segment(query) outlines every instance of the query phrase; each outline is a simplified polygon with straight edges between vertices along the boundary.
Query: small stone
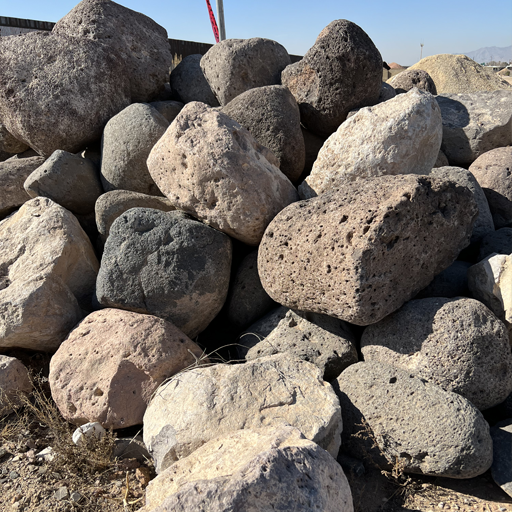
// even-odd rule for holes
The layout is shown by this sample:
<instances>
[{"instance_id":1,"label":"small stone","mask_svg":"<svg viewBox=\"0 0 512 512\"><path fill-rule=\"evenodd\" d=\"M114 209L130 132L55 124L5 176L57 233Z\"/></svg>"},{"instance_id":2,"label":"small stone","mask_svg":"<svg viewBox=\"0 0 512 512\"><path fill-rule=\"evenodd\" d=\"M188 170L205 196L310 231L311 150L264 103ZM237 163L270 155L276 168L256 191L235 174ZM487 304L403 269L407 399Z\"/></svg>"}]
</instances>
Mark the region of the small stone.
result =
<instances>
[{"instance_id":1,"label":"small stone","mask_svg":"<svg viewBox=\"0 0 512 512\"><path fill-rule=\"evenodd\" d=\"M69 497L69 492L67 488L68 487L61 487L55 492L54 497L57 501L67 500Z\"/></svg>"},{"instance_id":2,"label":"small stone","mask_svg":"<svg viewBox=\"0 0 512 512\"><path fill-rule=\"evenodd\" d=\"M72 492L70 498L71 501L75 503L79 503L82 499L83 498L81 494L77 492Z\"/></svg>"},{"instance_id":3,"label":"small stone","mask_svg":"<svg viewBox=\"0 0 512 512\"><path fill-rule=\"evenodd\" d=\"M442 502L441 501L438 505L438 508L443 509L445 504Z\"/></svg>"},{"instance_id":4,"label":"small stone","mask_svg":"<svg viewBox=\"0 0 512 512\"><path fill-rule=\"evenodd\" d=\"M19 474L15 471L13 471L9 473L9 478L13 480L17 479L18 477L19 479Z\"/></svg>"},{"instance_id":5,"label":"small stone","mask_svg":"<svg viewBox=\"0 0 512 512\"><path fill-rule=\"evenodd\" d=\"M98 439L103 438L106 432L100 423L96 422L89 422L77 428L74 432L72 436L73 444L77 445L85 440L85 438L90 438L94 436Z\"/></svg>"},{"instance_id":6,"label":"small stone","mask_svg":"<svg viewBox=\"0 0 512 512\"><path fill-rule=\"evenodd\" d=\"M144 486L148 485L151 479L151 476L149 468L143 466L136 469L135 474L136 479Z\"/></svg>"}]
</instances>

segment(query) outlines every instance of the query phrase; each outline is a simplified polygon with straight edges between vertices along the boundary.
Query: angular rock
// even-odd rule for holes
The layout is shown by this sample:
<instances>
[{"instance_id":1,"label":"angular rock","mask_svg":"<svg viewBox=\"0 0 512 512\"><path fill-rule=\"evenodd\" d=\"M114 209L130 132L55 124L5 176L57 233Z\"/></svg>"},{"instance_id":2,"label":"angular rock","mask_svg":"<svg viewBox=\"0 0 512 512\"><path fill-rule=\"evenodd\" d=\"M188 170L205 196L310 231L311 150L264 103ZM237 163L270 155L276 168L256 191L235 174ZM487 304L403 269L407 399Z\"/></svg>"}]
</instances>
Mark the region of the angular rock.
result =
<instances>
[{"instance_id":1,"label":"angular rock","mask_svg":"<svg viewBox=\"0 0 512 512\"><path fill-rule=\"evenodd\" d=\"M166 30L149 17L109 0L82 0L65 16L58 21L53 29L53 33L80 39L90 39L102 44L108 53L114 53L122 66L120 75L129 78L131 102L146 102L158 98L169 78L169 70L172 65L172 55Z\"/></svg>"},{"instance_id":2,"label":"angular rock","mask_svg":"<svg viewBox=\"0 0 512 512\"><path fill-rule=\"evenodd\" d=\"M149 105L154 108L167 120L169 124L173 121L182 109L184 104L178 101L170 100L168 101L158 101L150 103Z\"/></svg>"},{"instance_id":3,"label":"angular rock","mask_svg":"<svg viewBox=\"0 0 512 512\"><path fill-rule=\"evenodd\" d=\"M498 423L491 428L491 435L493 443L493 462L491 468L491 474L494 481L500 488L510 496L512 496L512 420L508 419Z\"/></svg>"},{"instance_id":4,"label":"angular rock","mask_svg":"<svg viewBox=\"0 0 512 512\"><path fill-rule=\"evenodd\" d=\"M29 149L28 145L12 136L2 123L0 123L0 153L12 154L16 154L21 153Z\"/></svg>"},{"instance_id":5,"label":"angular rock","mask_svg":"<svg viewBox=\"0 0 512 512\"><path fill-rule=\"evenodd\" d=\"M49 381L53 399L65 419L79 426L89 422L98 422L105 428L123 428L142 423L144 413L153 393L163 381L195 363L202 355L202 350L192 341L171 323L153 316L113 309L105 309L89 315L73 329L51 359Z\"/></svg>"},{"instance_id":6,"label":"angular rock","mask_svg":"<svg viewBox=\"0 0 512 512\"><path fill-rule=\"evenodd\" d=\"M477 300L466 298L427 298L408 302L400 309L379 322L366 328L361 339L361 351L366 362L379 362L407 371L444 389L461 395L479 409L484 410L500 403L512 392L512 355L507 331L504 324L485 306Z\"/></svg>"},{"instance_id":7,"label":"angular rock","mask_svg":"<svg viewBox=\"0 0 512 512\"><path fill-rule=\"evenodd\" d=\"M350 487L342 469L326 451L307 439L294 427L282 426L272 429L249 429L236 431L208 442L186 458L178 461L150 482L146 492L146 512L207 510L213 512L236 510L267 512L278 510L298 512L310 512L313 508L320 512L353 512L353 507Z\"/></svg>"},{"instance_id":8,"label":"angular rock","mask_svg":"<svg viewBox=\"0 0 512 512\"><path fill-rule=\"evenodd\" d=\"M48 157L57 149L73 152L79 151L89 143L99 138L107 121L130 103L129 79L116 53L109 52L102 44L87 39L73 38L48 32L32 32L16 37L3 37L0 42L0 118L9 132L16 138L25 143L42 155Z\"/></svg>"},{"instance_id":9,"label":"angular rock","mask_svg":"<svg viewBox=\"0 0 512 512\"><path fill-rule=\"evenodd\" d=\"M433 95L437 95L435 83L427 72L420 69L407 69L391 78L386 83L393 87L397 94L405 93L409 91L413 88L417 88L426 91Z\"/></svg>"},{"instance_id":10,"label":"angular rock","mask_svg":"<svg viewBox=\"0 0 512 512\"><path fill-rule=\"evenodd\" d=\"M443 140L441 148L447 157L451 165L467 168L482 154L496 148L512 145L512 90L499 90L491 92L481 92L466 94L443 94L435 97L440 107L443 121Z\"/></svg>"},{"instance_id":11,"label":"angular rock","mask_svg":"<svg viewBox=\"0 0 512 512\"><path fill-rule=\"evenodd\" d=\"M330 331L319 326L289 309L284 318L268 336L249 350L246 356L247 361L280 353L289 354L314 364L321 370L322 378L326 381L332 381L348 366L358 361L358 355L353 334L346 328L342 330L342 322L336 320L337 328Z\"/></svg>"},{"instance_id":12,"label":"angular rock","mask_svg":"<svg viewBox=\"0 0 512 512\"><path fill-rule=\"evenodd\" d=\"M231 242L229 237L190 218L182 212L164 212L147 208L132 208L117 218L112 225L106 242L96 285L96 298L101 305L154 315L171 322L192 339L207 327L223 306L228 291L231 261Z\"/></svg>"},{"instance_id":13,"label":"angular rock","mask_svg":"<svg viewBox=\"0 0 512 512\"><path fill-rule=\"evenodd\" d=\"M479 156L470 166L470 170L473 174L485 193L494 222L497 229L512 225L512 180L510 177L512 173L512 147L500 147L486 152ZM510 125L510 130L512 130L512 121Z\"/></svg>"},{"instance_id":14,"label":"angular rock","mask_svg":"<svg viewBox=\"0 0 512 512\"><path fill-rule=\"evenodd\" d=\"M362 109L341 125L335 133L325 143L319 153L309 177L298 187L302 199L314 197L359 177L405 174L429 174L436 160L442 141L442 123L440 111L433 96L428 93L415 89L376 106Z\"/></svg>"},{"instance_id":15,"label":"angular rock","mask_svg":"<svg viewBox=\"0 0 512 512\"><path fill-rule=\"evenodd\" d=\"M467 276L468 270L472 265L471 263L457 260L444 270L435 276L431 283L417 294L414 298L419 299L433 297L455 298L456 297L469 297L470 295Z\"/></svg>"},{"instance_id":16,"label":"angular rock","mask_svg":"<svg viewBox=\"0 0 512 512\"><path fill-rule=\"evenodd\" d=\"M322 313L359 325L375 323L397 309L427 285L440 272L453 263L461 249L468 245L474 219L477 213L476 204L470 191L451 182L425 176L399 175L348 182L339 190L325 193L316 198L292 204L276 216L265 232L258 254L258 267L262 284L269 295L277 302L293 309Z\"/></svg>"},{"instance_id":17,"label":"angular rock","mask_svg":"<svg viewBox=\"0 0 512 512\"><path fill-rule=\"evenodd\" d=\"M47 197L74 213L81 215L85 215L94 211L94 206L97 199L103 192L96 167L91 160L57 149L44 163L28 176L24 184L24 189L30 197Z\"/></svg>"},{"instance_id":18,"label":"angular rock","mask_svg":"<svg viewBox=\"0 0 512 512\"><path fill-rule=\"evenodd\" d=\"M219 103L203 73L200 64L202 58L201 54L187 55L172 71L170 75L170 84L172 89L183 103L198 101L206 104L212 107L218 107Z\"/></svg>"},{"instance_id":19,"label":"angular rock","mask_svg":"<svg viewBox=\"0 0 512 512\"><path fill-rule=\"evenodd\" d=\"M33 387L29 377L28 371L24 364L16 358L3 355L0 355L0 417L10 413L22 405L21 395L30 393Z\"/></svg>"},{"instance_id":20,"label":"angular rock","mask_svg":"<svg viewBox=\"0 0 512 512\"><path fill-rule=\"evenodd\" d=\"M222 112L247 129L256 139L260 144L270 149L278 159L278 168L293 182L297 181L303 171L305 163L305 145L300 126L300 112L294 97L286 87L274 85L255 88L241 94L235 98L222 108Z\"/></svg>"},{"instance_id":21,"label":"angular rock","mask_svg":"<svg viewBox=\"0 0 512 512\"><path fill-rule=\"evenodd\" d=\"M478 261L482 260L494 253L506 255L510 255L512 252L512 228L505 227L487 234L481 241L479 247Z\"/></svg>"},{"instance_id":22,"label":"angular rock","mask_svg":"<svg viewBox=\"0 0 512 512\"><path fill-rule=\"evenodd\" d=\"M370 456L380 467L389 467L397 463L403 464L405 472L461 479L475 477L487 471L492 463L492 442L489 432L489 426L480 412L470 402L459 395L446 391L407 372L387 365L372 362L352 364L337 379L339 387L336 391L340 400L345 427L342 438L344 451L359 458Z\"/></svg>"},{"instance_id":23,"label":"angular rock","mask_svg":"<svg viewBox=\"0 0 512 512\"><path fill-rule=\"evenodd\" d=\"M262 358L240 365L219 364L206 368L193 369L183 373L160 387L148 407L144 416L144 441L155 461L157 472L162 472L175 461L184 458L210 440L237 430L288 425L298 428L305 437L315 442L335 457L339 451L342 423L338 399L330 385L322 380L320 370L312 364L284 354Z\"/></svg>"},{"instance_id":24,"label":"angular rock","mask_svg":"<svg viewBox=\"0 0 512 512\"><path fill-rule=\"evenodd\" d=\"M90 242L73 215L68 211L47 198L36 198L27 202L15 213L0 223L0 320L0 348L17 347L40 351L55 351L82 316L81 307L89 311L99 265Z\"/></svg>"},{"instance_id":25,"label":"angular rock","mask_svg":"<svg viewBox=\"0 0 512 512\"><path fill-rule=\"evenodd\" d=\"M378 100L381 89L382 77L382 57L372 41L358 25L346 20L335 20L323 29L312 48L308 50L302 60L287 67L282 74L282 84L289 88L299 105L302 122L307 129L321 136L330 136L346 118L349 110L375 104Z\"/></svg>"},{"instance_id":26,"label":"angular rock","mask_svg":"<svg viewBox=\"0 0 512 512\"><path fill-rule=\"evenodd\" d=\"M165 132L170 123L155 109L147 104L137 103L129 106L108 121L103 134L102 144L101 177L103 187L106 192L118 189L128 190L151 195L162 195L149 173L146 161L153 147Z\"/></svg>"},{"instance_id":27,"label":"angular rock","mask_svg":"<svg viewBox=\"0 0 512 512\"><path fill-rule=\"evenodd\" d=\"M213 227L249 245L258 245L267 225L284 207L298 199L297 191L277 167L277 158L265 147L260 145L249 132L227 116L199 102L193 102L186 105L152 150L147 162L149 171L157 186L177 209L183 210Z\"/></svg>"},{"instance_id":28,"label":"angular rock","mask_svg":"<svg viewBox=\"0 0 512 512\"><path fill-rule=\"evenodd\" d=\"M284 47L273 40L261 38L252 38L250 39L227 39L215 45L201 58L200 65L204 75L219 103L223 106L240 94L252 88L280 84L282 71L290 64L290 57Z\"/></svg>"}]
</instances>

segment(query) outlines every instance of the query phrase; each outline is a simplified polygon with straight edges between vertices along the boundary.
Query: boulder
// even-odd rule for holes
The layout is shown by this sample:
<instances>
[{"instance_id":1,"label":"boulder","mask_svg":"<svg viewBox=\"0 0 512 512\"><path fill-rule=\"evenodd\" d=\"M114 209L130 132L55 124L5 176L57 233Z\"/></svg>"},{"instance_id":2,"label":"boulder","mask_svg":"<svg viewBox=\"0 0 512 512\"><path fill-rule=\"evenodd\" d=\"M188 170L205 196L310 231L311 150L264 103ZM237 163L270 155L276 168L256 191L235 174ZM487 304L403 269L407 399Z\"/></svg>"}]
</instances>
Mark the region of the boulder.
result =
<instances>
[{"instance_id":1,"label":"boulder","mask_svg":"<svg viewBox=\"0 0 512 512\"><path fill-rule=\"evenodd\" d=\"M270 149L277 158L279 168L292 182L296 182L302 174L305 163L305 145L300 126L300 112L294 97L287 88L279 85L254 88L241 94L235 98L222 108L222 112L247 129L260 144Z\"/></svg>"},{"instance_id":2,"label":"boulder","mask_svg":"<svg viewBox=\"0 0 512 512\"><path fill-rule=\"evenodd\" d=\"M307 51L302 60L287 67L282 74L282 84L289 88L299 105L302 122L307 129L321 136L327 137L333 133L346 118L349 110L375 104L378 100L381 89L382 77L382 57L372 41L358 25L346 20L335 20L323 29L312 47Z\"/></svg>"},{"instance_id":3,"label":"boulder","mask_svg":"<svg viewBox=\"0 0 512 512\"><path fill-rule=\"evenodd\" d=\"M512 225L512 179L510 179L512 166L512 147L500 147L486 152L479 156L470 166L470 170L473 174L485 193L494 222L496 229L502 228ZM512 130L512 121L510 125L510 130Z\"/></svg>"},{"instance_id":4,"label":"boulder","mask_svg":"<svg viewBox=\"0 0 512 512\"><path fill-rule=\"evenodd\" d=\"M47 197L74 213L80 215L85 215L94 211L95 202L103 192L96 167L91 160L58 149L39 167L28 176L23 185L26 192L30 197Z\"/></svg>"},{"instance_id":5,"label":"boulder","mask_svg":"<svg viewBox=\"0 0 512 512\"><path fill-rule=\"evenodd\" d=\"M432 177L409 175L397 175L346 182L342 189L324 193L318 197L290 205L277 215L265 232L258 254L258 267L262 284L269 295L277 302L293 309L322 313L359 325L375 323L394 311L430 283L434 276L453 263L462 248L468 244L477 210L476 204L470 191L451 182Z\"/></svg>"},{"instance_id":6,"label":"boulder","mask_svg":"<svg viewBox=\"0 0 512 512\"><path fill-rule=\"evenodd\" d=\"M192 339L207 327L223 306L228 291L231 262L231 241L227 236L189 217L182 212L167 212L146 208L132 208L118 217L110 227L110 234L106 242L96 285L96 298L101 305L154 315L171 322Z\"/></svg>"},{"instance_id":7,"label":"boulder","mask_svg":"<svg viewBox=\"0 0 512 512\"><path fill-rule=\"evenodd\" d=\"M4 355L0 355L0 417L4 416L9 414L22 405L22 395L30 393L33 387L29 375L28 371L24 364L18 359Z\"/></svg>"},{"instance_id":8,"label":"boulder","mask_svg":"<svg viewBox=\"0 0 512 512\"><path fill-rule=\"evenodd\" d=\"M202 57L201 53L185 56L182 60L172 71L170 75L170 84L173 91L183 103L198 101L206 104L212 107L218 107L219 103L203 73L200 63Z\"/></svg>"},{"instance_id":9,"label":"boulder","mask_svg":"<svg viewBox=\"0 0 512 512\"><path fill-rule=\"evenodd\" d=\"M493 462L491 468L491 474L494 481L502 490L512 497L512 464L511 460L512 446L512 419L507 419L498 423L491 428L491 435L493 443Z\"/></svg>"},{"instance_id":10,"label":"boulder","mask_svg":"<svg viewBox=\"0 0 512 512\"><path fill-rule=\"evenodd\" d=\"M186 105L152 150L147 162L150 174L159 188L176 208L183 210L209 225L249 245L258 245L267 225L284 207L298 199L296 189L277 167L278 161L271 151L260 145L248 131L226 115L198 102L193 102Z\"/></svg>"},{"instance_id":11,"label":"boulder","mask_svg":"<svg viewBox=\"0 0 512 512\"><path fill-rule=\"evenodd\" d=\"M137 103L129 106L109 120L103 133L102 144L101 177L103 187L106 192L118 189L128 190L151 195L162 195L149 173L146 161L153 147L166 131L170 123L156 109L147 104Z\"/></svg>"},{"instance_id":12,"label":"boulder","mask_svg":"<svg viewBox=\"0 0 512 512\"><path fill-rule=\"evenodd\" d=\"M353 512L353 507L350 487L341 467L325 450L303 436L298 429L288 426L281 426L270 429L247 429L234 432L209 441L186 458L178 461L151 481L146 491L146 512L207 510L213 512L223 512L227 510L241 510L255 512L272 512L279 510L294 512L309 512L313 509L319 512Z\"/></svg>"},{"instance_id":13,"label":"boulder","mask_svg":"<svg viewBox=\"0 0 512 512\"><path fill-rule=\"evenodd\" d=\"M439 150L438 156L435 163L433 167L436 168L442 167L449 166L449 162L446 156L442 151L443 150Z\"/></svg>"},{"instance_id":14,"label":"boulder","mask_svg":"<svg viewBox=\"0 0 512 512\"><path fill-rule=\"evenodd\" d=\"M68 211L47 198L36 198L27 202L15 213L0 223L0 321L0 348L17 347L40 351L55 351L74 326L82 317L81 307L89 311L99 265L90 242L74 216Z\"/></svg>"},{"instance_id":15,"label":"boulder","mask_svg":"<svg viewBox=\"0 0 512 512\"><path fill-rule=\"evenodd\" d=\"M503 323L481 302L467 298L426 298L408 302L400 309L379 322L366 328L361 339L361 351L366 362L378 362L399 368L464 397L480 410L484 410L500 403L512 392L512 355L507 331Z\"/></svg>"},{"instance_id":16,"label":"boulder","mask_svg":"<svg viewBox=\"0 0 512 512\"><path fill-rule=\"evenodd\" d=\"M437 96L436 99L440 107L443 121L443 139L441 148L447 157L451 165L467 168L481 155L493 149L507 146L512 144L512 91L499 90L491 92L481 92L465 94L445 94Z\"/></svg>"},{"instance_id":17,"label":"boulder","mask_svg":"<svg viewBox=\"0 0 512 512\"><path fill-rule=\"evenodd\" d=\"M155 99L162 93L169 78L169 70L172 66L172 55L166 30L150 18L140 13L127 8L110 0L82 0L65 16L58 21L53 29L53 33L79 39L88 39L96 41L102 45L108 53L114 54L122 67L119 75L127 78L129 82L131 102L146 102Z\"/></svg>"},{"instance_id":18,"label":"boulder","mask_svg":"<svg viewBox=\"0 0 512 512\"><path fill-rule=\"evenodd\" d=\"M249 349L246 356L247 361L280 353L289 354L314 364L321 370L322 378L326 381L332 381L348 366L359 361L354 336L343 322L326 316L326 321L331 320L332 329L328 330L289 309L285 316L266 338Z\"/></svg>"},{"instance_id":19,"label":"boulder","mask_svg":"<svg viewBox=\"0 0 512 512\"><path fill-rule=\"evenodd\" d=\"M320 370L314 365L286 354L257 359L241 365L218 364L210 367L193 369L182 374L159 387L144 415L144 441L155 461L156 470L159 474L175 461L186 457L208 441L237 430L288 425L298 428L306 438L315 442L335 457L340 447L342 424L339 402L330 384L322 380Z\"/></svg>"},{"instance_id":20,"label":"boulder","mask_svg":"<svg viewBox=\"0 0 512 512\"><path fill-rule=\"evenodd\" d=\"M397 464L407 472L461 479L470 478L483 474L492 464L492 442L489 431L489 426L480 412L467 400L461 396L444 390L406 371L375 362L351 364L338 378L336 391L340 400L345 427L342 438L343 450L353 456L361 458L370 456L380 467L388 468Z\"/></svg>"},{"instance_id":21,"label":"boulder","mask_svg":"<svg viewBox=\"0 0 512 512\"><path fill-rule=\"evenodd\" d=\"M21 153L29 149L28 145L12 136L2 123L0 123L0 154L4 153L5 154L9 155Z\"/></svg>"},{"instance_id":22,"label":"boulder","mask_svg":"<svg viewBox=\"0 0 512 512\"><path fill-rule=\"evenodd\" d=\"M10 159L0 163L0 218L4 217L23 204L31 198L24 189L23 185L27 177L45 161L44 157L34 156L34 157L19 159Z\"/></svg>"},{"instance_id":23,"label":"boulder","mask_svg":"<svg viewBox=\"0 0 512 512\"><path fill-rule=\"evenodd\" d=\"M394 76L387 81L387 84L393 87L397 94L405 93L414 88L426 91L433 95L437 95L435 83L427 72L420 69L408 69Z\"/></svg>"},{"instance_id":24,"label":"boulder","mask_svg":"<svg viewBox=\"0 0 512 512\"><path fill-rule=\"evenodd\" d=\"M388 100L393 98L396 97L397 93L393 87L393 86L385 82L381 82L381 89L379 97L377 103L381 103Z\"/></svg>"},{"instance_id":25,"label":"boulder","mask_svg":"<svg viewBox=\"0 0 512 512\"><path fill-rule=\"evenodd\" d=\"M211 47L205 55L201 58L200 65L204 75L219 103L224 106L237 96L247 90L268 85L279 85L281 80L281 73L290 63L290 57L284 47L273 40L261 38L253 38L249 39L227 39Z\"/></svg>"},{"instance_id":26,"label":"boulder","mask_svg":"<svg viewBox=\"0 0 512 512\"><path fill-rule=\"evenodd\" d=\"M479 248L478 261L481 261L494 253L506 255L512 254L512 228L505 227L489 233L480 241Z\"/></svg>"},{"instance_id":27,"label":"boulder","mask_svg":"<svg viewBox=\"0 0 512 512\"><path fill-rule=\"evenodd\" d=\"M39 30L16 37L3 37L0 42L0 118L9 132L17 139L24 142L46 158L58 149L73 152L81 150L89 143L99 138L107 121L130 103L130 78L124 71L123 66L116 53L109 52L101 43L87 39L78 39Z\"/></svg>"},{"instance_id":28,"label":"boulder","mask_svg":"<svg viewBox=\"0 0 512 512\"><path fill-rule=\"evenodd\" d=\"M455 298L456 297L469 297L470 295L467 276L468 270L472 265L472 263L457 260L444 270L435 276L431 283L417 294L414 298L419 299L433 297Z\"/></svg>"},{"instance_id":29,"label":"boulder","mask_svg":"<svg viewBox=\"0 0 512 512\"><path fill-rule=\"evenodd\" d=\"M426 92L415 89L373 107L363 108L341 125L322 147L314 164L311 173L299 187L300 196L304 199L314 197L359 177L405 174L429 174L436 160L442 141L442 123L440 111L433 96Z\"/></svg>"},{"instance_id":30,"label":"boulder","mask_svg":"<svg viewBox=\"0 0 512 512\"><path fill-rule=\"evenodd\" d=\"M170 100L168 101L161 101L151 102L149 105L155 109L167 120L169 124L173 121L182 109L184 104L178 101Z\"/></svg>"},{"instance_id":31,"label":"boulder","mask_svg":"<svg viewBox=\"0 0 512 512\"><path fill-rule=\"evenodd\" d=\"M164 380L193 365L202 355L202 350L192 341L171 323L153 316L114 309L105 309L89 315L75 327L53 356L50 363L49 381L52 397L64 418L69 422L79 425L90 422L98 422L105 428L123 428L142 423L144 413L153 393Z\"/></svg>"}]
</instances>

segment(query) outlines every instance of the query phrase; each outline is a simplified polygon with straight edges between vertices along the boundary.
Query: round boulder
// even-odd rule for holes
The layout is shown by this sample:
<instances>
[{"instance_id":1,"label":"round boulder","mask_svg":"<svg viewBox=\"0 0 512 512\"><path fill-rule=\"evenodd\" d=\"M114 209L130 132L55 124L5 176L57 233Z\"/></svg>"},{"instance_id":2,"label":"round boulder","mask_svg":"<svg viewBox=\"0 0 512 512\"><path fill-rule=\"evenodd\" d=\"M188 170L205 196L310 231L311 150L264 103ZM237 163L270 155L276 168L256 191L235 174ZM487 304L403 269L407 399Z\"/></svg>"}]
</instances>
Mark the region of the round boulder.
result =
<instances>
[{"instance_id":1,"label":"round boulder","mask_svg":"<svg viewBox=\"0 0 512 512\"><path fill-rule=\"evenodd\" d=\"M391 85L395 90L397 94L406 93L415 87L430 93L433 95L437 95L437 91L434 82L428 73L420 69L413 69L411 70L407 69L388 80L387 84Z\"/></svg>"}]
</instances>

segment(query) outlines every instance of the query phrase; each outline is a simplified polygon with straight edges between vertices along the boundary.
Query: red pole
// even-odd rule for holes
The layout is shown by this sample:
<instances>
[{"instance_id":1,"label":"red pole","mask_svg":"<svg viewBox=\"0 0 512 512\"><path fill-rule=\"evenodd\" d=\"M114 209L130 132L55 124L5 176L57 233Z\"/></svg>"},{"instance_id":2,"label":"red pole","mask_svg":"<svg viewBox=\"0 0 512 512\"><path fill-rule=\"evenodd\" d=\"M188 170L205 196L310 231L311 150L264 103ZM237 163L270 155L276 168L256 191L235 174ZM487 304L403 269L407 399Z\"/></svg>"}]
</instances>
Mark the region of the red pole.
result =
<instances>
[{"instance_id":1,"label":"red pole","mask_svg":"<svg viewBox=\"0 0 512 512\"><path fill-rule=\"evenodd\" d=\"M213 11L211 7L210 2L209 0L206 0L210 18L210 20L216 43L219 43L219 33L218 28Z\"/></svg>"}]
</instances>

